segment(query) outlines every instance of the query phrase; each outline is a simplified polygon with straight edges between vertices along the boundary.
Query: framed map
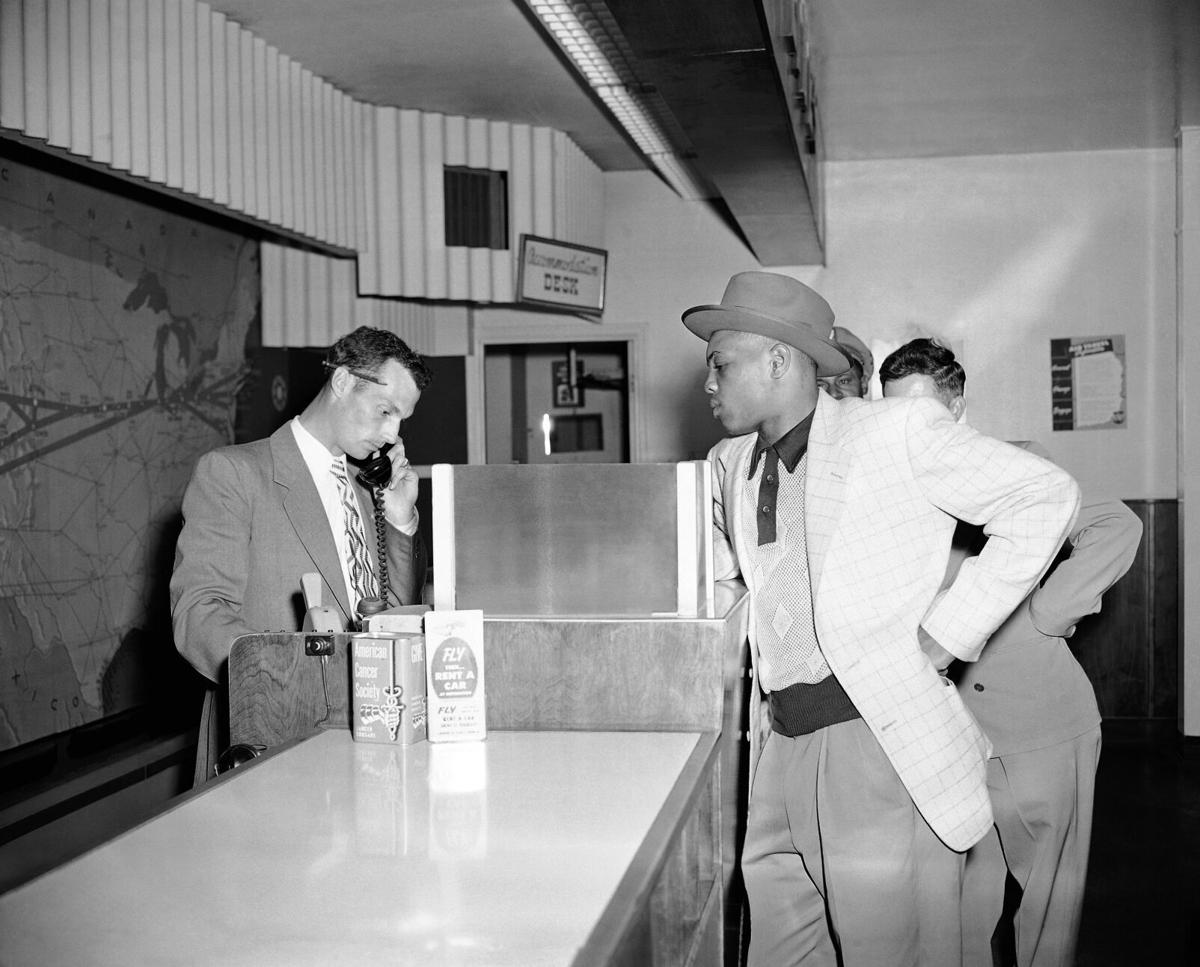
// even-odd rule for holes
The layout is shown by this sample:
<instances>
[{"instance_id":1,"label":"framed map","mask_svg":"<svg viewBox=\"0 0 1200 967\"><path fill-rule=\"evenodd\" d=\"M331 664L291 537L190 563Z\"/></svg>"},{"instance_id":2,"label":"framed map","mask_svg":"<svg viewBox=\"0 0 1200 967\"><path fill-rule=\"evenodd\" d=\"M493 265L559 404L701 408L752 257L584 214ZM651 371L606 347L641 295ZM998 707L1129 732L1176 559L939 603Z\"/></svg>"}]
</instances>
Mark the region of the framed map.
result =
<instances>
[{"instance_id":1,"label":"framed map","mask_svg":"<svg viewBox=\"0 0 1200 967\"><path fill-rule=\"evenodd\" d=\"M196 458L203 452L232 441L233 405L260 290L257 243L238 234L135 200L132 195L73 180L73 169L50 159L32 161L12 146L0 150L0 554L3 558L4 590L0 597L0 751L154 701L172 702L165 670L181 660L173 653L167 588L180 521L180 502Z\"/></svg>"}]
</instances>

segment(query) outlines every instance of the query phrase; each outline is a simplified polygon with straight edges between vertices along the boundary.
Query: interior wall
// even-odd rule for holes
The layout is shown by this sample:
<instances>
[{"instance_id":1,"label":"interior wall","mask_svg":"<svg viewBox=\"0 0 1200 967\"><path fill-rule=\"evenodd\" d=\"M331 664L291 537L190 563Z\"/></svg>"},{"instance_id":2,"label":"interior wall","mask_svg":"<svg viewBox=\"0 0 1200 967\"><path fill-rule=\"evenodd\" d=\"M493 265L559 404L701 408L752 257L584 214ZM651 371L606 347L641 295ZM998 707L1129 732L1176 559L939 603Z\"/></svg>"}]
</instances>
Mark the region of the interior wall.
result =
<instances>
[{"instance_id":1,"label":"interior wall","mask_svg":"<svg viewBox=\"0 0 1200 967\"><path fill-rule=\"evenodd\" d=\"M829 164L825 172L827 216L826 265L777 268L817 288L828 298L839 320L875 348L877 360L901 342L921 333L952 341L967 371L968 419L982 430L1003 438L1038 439L1088 488L1128 499L1175 498L1174 156L1171 150L954 158ZM605 323L649 324L646 370L652 385L643 387L649 460L674 460L701 456L720 434L702 397L703 347L679 322L682 309L718 300L731 273L760 266L736 237L706 206L679 201L650 175L618 172L607 176L610 283ZM1049 342L1050 338L1125 335L1128 421L1124 429L1052 432L1050 411Z\"/></svg>"},{"instance_id":2,"label":"interior wall","mask_svg":"<svg viewBox=\"0 0 1200 967\"><path fill-rule=\"evenodd\" d=\"M702 458L723 433L712 417L702 391L705 368L705 345L682 326L680 312L693 305L718 302L730 274L760 267L752 254L716 213L703 203L682 201L652 173L619 172L606 174L607 221L605 237L610 259L604 325L644 327L645 358L641 383L636 387L644 414L643 461L662 462Z\"/></svg>"}]
</instances>

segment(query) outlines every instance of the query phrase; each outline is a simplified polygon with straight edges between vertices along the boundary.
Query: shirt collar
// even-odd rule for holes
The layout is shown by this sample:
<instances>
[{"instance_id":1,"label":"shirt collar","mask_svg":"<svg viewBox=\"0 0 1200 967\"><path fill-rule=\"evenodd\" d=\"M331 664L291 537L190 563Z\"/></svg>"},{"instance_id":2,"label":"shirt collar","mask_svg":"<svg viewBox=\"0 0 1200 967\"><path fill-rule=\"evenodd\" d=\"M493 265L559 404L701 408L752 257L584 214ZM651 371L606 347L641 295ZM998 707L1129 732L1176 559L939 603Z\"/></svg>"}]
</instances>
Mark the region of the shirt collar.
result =
<instances>
[{"instance_id":1,"label":"shirt collar","mask_svg":"<svg viewBox=\"0 0 1200 967\"><path fill-rule=\"evenodd\" d=\"M328 474L335 463L341 462L344 471L344 458L335 458L326 447L309 431L303 425L297 416L290 421L294 437L304 459L316 479L321 474Z\"/></svg>"},{"instance_id":2,"label":"shirt collar","mask_svg":"<svg viewBox=\"0 0 1200 967\"><path fill-rule=\"evenodd\" d=\"M748 477L752 478L756 472L759 461L768 448L774 448L780 460L789 473L793 473L806 452L811 428L815 413L815 407L808 415L773 444L766 442L760 436L756 444L755 451L750 464Z\"/></svg>"}]
</instances>

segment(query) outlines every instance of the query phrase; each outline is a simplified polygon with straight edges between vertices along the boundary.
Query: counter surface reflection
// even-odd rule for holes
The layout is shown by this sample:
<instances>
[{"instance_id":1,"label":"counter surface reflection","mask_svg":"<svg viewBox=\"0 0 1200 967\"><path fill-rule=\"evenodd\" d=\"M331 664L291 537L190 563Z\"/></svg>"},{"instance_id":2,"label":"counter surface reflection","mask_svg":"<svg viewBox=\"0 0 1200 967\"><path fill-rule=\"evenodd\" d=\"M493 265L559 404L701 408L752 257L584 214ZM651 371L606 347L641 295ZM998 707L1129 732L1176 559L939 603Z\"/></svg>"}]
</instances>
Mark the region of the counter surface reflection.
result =
<instances>
[{"instance_id":1,"label":"counter surface reflection","mask_svg":"<svg viewBox=\"0 0 1200 967\"><path fill-rule=\"evenodd\" d=\"M0 963L14 967L27 964L340 964L569 965L594 928L699 742L698 733L493 732L484 743L398 747L353 743L347 731L326 731L237 771L133 831L0 898Z\"/></svg>"}]
</instances>

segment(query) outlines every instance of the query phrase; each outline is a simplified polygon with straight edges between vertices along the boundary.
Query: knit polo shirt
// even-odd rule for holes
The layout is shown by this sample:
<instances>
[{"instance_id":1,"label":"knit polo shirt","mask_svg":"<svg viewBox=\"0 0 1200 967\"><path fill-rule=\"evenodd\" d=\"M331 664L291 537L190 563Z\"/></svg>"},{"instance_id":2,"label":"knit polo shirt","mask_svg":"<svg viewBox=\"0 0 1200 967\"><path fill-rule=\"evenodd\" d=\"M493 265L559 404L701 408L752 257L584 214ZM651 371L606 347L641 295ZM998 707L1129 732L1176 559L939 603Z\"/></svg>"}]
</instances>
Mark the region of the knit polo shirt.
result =
<instances>
[{"instance_id":1,"label":"knit polo shirt","mask_svg":"<svg viewBox=\"0 0 1200 967\"><path fill-rule=\"evenodd\" d=\"M804 519L804 489L807 467L807 441L813 418L812 414L773 444L760 441L749 467L741 525L745 533L758 534L758 542L752 553L752 565L757 591L754 617L759 658L759 677L764 691L775 692L797 683L816 684L832 674L819 647L815 631Z\"/></svg>"}]
</instances>

